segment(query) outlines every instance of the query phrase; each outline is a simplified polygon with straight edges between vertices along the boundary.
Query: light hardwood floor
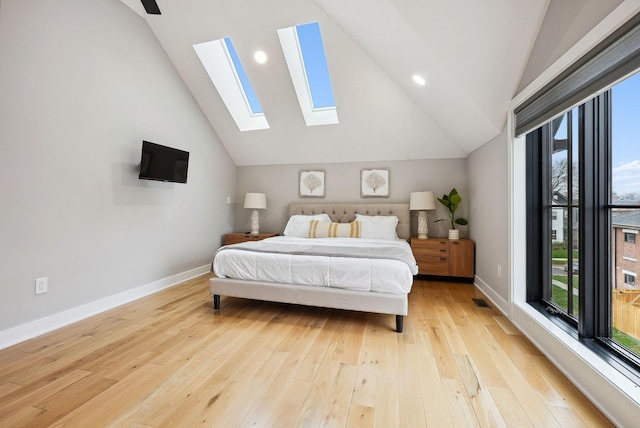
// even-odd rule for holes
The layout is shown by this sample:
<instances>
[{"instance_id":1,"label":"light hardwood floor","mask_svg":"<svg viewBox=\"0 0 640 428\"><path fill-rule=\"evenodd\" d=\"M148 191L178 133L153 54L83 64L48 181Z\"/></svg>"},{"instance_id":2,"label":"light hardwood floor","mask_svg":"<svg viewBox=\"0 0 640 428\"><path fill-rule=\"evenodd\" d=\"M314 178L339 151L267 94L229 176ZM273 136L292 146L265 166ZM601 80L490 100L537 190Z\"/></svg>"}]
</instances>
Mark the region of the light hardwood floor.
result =
<instances>
[{"instance_id":1,"label":"light hardwood floor","mask_svg":"<svg viewBox=\"0 0 640 428\"><path fill-rule=\"evenodd\" d=\"M611 426L610 422L496 309L476 307L471 298L481 297L471 284L416 280L409 301L410 307L403 334L394 333L395 316L294 306L221 297L222 311L214 312L206 275L51 333L0 351L0 427L82 426L179 427L208 426L314 427L323 426L430 427L517 426L552 427Z\"/></svg>"}]
</instances>

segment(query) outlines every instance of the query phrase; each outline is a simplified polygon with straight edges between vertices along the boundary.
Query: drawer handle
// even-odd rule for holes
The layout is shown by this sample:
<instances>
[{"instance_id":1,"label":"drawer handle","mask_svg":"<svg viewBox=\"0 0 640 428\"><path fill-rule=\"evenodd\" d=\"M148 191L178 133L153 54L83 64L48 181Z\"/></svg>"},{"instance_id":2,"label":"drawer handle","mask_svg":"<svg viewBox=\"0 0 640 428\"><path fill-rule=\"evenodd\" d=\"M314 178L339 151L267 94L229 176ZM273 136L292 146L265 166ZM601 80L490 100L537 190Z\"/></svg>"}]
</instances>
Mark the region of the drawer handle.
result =
<instances>
[{"instance_id":1,"label":"drawer handle","mask_svg":"<svg viewBox=\"0 0 640 428\"><path fill-rule=\"evenodd\" d=\"M440 260L444 261L448 260L445 258L440 258Z\"/></svg>"},{"instance_id":2,"label":"drawer handle","mask_svg":"<svg viewBox=\"0 0 640 428\"><path fill-rule=\"evenodd\" d=\"M445 249L441 249L438 251L442 252L446 252L446 250Z\"/></svg>"}]
</instances>

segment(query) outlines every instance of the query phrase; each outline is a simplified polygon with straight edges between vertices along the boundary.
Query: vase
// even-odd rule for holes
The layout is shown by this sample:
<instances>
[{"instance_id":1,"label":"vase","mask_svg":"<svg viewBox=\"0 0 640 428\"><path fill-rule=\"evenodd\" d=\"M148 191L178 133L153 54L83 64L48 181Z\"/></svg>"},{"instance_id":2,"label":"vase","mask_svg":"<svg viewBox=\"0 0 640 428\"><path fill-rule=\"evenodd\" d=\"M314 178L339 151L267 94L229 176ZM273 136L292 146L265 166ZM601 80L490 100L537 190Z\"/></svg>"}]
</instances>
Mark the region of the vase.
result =
<instances>
[{"instance_id":1,"label":"vase","mask_svg":"<svg viewBox=\"0 0 640 428\"><path fill-rule=\"evenodd\" d=\"M460 239L459 238L459 230L457 229L449 229L448 235L449 239L456 240Z\"/></svg>"}]
</instances>

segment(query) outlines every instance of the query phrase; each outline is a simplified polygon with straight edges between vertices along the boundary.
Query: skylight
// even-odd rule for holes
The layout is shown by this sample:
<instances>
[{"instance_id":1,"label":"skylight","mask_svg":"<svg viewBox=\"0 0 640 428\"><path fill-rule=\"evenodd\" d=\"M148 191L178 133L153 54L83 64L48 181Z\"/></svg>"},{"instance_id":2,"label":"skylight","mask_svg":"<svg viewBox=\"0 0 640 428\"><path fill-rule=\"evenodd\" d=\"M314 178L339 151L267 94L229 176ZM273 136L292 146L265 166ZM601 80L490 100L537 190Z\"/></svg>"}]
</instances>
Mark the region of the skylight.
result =
<instances>
[{"instance_id":1,"label":"skylight","mask_svg":"<svg viewBox=\"0 0 640 428\"><path fill-rule=\"evenodd\" d=\"M253 114L263 113L262 109L240 60L230 38L224 38L225 44L232 60L232 62L243 89L251 110Z\"/></svg>"},{"instance_id":2,"label":"skylight","mask_svg":"<svg viewBox=\"0 0 640 428\"><path fill-rule=\"evenodd\" d=\"M315 22L277 30L278 34L297 97L307 126L334 124L338 124L338 117L320 30L319 23Z\"/></svg>"},{"instance_id":3,"label":"skylight","mask_svg":"<svg viewBox=\"0 0 640 428\"><path fill-rule=\"evenodd\" d=\"M225 38L193 45L195 51L226 106L241 132L246 131L264 129L268 129L269 125L254 91L230 38Z\"/></svg>"}]
</instances>

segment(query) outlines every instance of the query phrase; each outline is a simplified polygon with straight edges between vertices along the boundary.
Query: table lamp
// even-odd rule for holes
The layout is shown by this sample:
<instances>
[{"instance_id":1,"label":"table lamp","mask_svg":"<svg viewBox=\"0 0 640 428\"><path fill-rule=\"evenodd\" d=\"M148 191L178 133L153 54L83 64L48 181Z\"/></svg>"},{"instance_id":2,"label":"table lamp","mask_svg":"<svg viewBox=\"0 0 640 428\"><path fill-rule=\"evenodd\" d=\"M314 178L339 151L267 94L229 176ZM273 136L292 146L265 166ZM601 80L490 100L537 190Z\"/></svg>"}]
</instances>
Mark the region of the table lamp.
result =
<instances>
[{"instance_id":1,"label":"table lamp","mask_svg":"<svg viewBox=\"0 0 640 428\"><path fill-rule=\"evenodd\" d=\"M267 209L266 200L266 195L263 193L246 193L245 197L244 208L248 209L252 209L251 218L251 235L259 235L259 214L258 209Z\"/></svg>"},{"instance_id":2,"label":"table lamp","mask_svg":"<svg viewBox=\"0 0 640 428\"><path fill-rule=\"evenodd\" d=\"M432 210L436 208L434 192L430 191L423 191L419 192L412 192L410 196L410 210L414 211L418 211L418 239L428 239L428 225L427 210Z\"/></svg>"}]
</instances>

